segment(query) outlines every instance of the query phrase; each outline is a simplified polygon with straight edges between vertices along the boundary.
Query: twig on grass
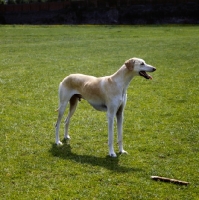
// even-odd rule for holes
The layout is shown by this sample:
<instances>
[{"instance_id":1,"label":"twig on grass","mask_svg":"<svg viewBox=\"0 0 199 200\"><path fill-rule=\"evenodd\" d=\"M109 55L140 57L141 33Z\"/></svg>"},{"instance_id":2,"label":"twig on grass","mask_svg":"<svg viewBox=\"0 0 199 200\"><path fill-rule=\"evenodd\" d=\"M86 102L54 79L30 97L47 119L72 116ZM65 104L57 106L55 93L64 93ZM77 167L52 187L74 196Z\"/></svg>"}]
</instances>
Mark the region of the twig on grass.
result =
<instances>
[{"instance_id":1,"label":"twig on grass","mask_svg":"<svg viewBox=\"0 0 199 200\"><path fill-rule=\"evenodd\" d=\"M158 181L159 179L159 181L168 182L175 183L173 184L187 185L190 183L188 182L187 182L175 179L168 178L164 177L156 176L151 176L151 179Z\"/></svg>"}]
</instances>

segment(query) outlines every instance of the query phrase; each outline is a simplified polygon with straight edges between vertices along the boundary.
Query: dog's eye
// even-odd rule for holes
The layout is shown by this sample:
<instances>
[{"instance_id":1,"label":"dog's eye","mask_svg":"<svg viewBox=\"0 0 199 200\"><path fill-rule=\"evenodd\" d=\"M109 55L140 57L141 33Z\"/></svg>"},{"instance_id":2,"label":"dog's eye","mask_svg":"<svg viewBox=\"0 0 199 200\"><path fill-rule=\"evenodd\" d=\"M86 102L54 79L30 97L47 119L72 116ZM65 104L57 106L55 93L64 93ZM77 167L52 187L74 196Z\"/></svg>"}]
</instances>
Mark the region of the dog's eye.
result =
<instances>
[{"instance_id":1,"label":"dog's eye","mask_svg":"<svg viewBox=\"0 0 199 200\"><path fill-rule=\"evenodd\" d=\"M141 65L144 65L144 62L142 62Z\"/></svg>"}]
</instances>

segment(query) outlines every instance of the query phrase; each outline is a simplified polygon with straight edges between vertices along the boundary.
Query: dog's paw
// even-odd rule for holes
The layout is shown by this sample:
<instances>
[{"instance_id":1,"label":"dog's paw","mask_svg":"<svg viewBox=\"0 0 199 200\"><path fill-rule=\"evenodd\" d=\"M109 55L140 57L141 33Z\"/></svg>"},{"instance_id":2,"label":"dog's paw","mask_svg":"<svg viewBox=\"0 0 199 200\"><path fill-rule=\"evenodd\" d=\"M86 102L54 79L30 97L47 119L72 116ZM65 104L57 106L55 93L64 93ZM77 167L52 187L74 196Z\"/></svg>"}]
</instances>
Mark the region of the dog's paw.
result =
<instances>
[{"instance_id":1,"label":"dog's paw","mask_svg":"<svg viewBox=\"0 0 199 200\"><path fill-rule=\"evenodd\" d=\"M56 146L62 146L64 144L60 141L59 141L55 143L58 145Z\"/></svg>"},{"instance_id":2,"label":"dog's paw","mask_svg":"<svg viewBox=\"0 0 199 200\"><path fill-rule=\"evenodd\" d=\"M69 135L65 135L67 136L64 136L64 140L70 140L71 139Z\"/></svg>"},{"instance_id":3,"label":"dog's paw","mask_svg":"<svg viewBox=\"0 0 199 200\"><path fill-rule=\"evenodd\" d=\"M112 158L117 157L116 153L113 152L109 154L111 158L112 157L114 157Z\"/></svg>"},{"instance_id":4,"label":"dog's paw","mask_svg":"<svg viewBox=\"0 0 199 200\"><path fill-rule=\"evenodd\" d=\"M120 151L120 154L128 154L128 152L124 150Z\"/></svg>"}]
</instances>

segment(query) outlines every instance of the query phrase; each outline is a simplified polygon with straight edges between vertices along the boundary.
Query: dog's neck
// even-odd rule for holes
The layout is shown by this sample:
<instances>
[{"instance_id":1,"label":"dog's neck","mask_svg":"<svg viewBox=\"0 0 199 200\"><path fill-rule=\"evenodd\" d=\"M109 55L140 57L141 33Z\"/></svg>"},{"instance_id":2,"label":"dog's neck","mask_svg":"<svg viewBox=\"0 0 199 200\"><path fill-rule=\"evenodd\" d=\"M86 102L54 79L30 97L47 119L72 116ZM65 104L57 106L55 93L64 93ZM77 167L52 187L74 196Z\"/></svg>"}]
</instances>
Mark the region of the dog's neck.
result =
<instances>
[{"instance_id":1,"label":"dog's neck","mask_svg":"<svg viewBox=\"0 0 199 200\"><path fill-rule=\"evenodd\" d=\"M111 76L112 80L118 83L122 83L121 84L124 90L126 90L131 81L135 75L132 70L131 72L125 65L125 63L121 68L112 75Z\"/></svg>"}]
</instances>

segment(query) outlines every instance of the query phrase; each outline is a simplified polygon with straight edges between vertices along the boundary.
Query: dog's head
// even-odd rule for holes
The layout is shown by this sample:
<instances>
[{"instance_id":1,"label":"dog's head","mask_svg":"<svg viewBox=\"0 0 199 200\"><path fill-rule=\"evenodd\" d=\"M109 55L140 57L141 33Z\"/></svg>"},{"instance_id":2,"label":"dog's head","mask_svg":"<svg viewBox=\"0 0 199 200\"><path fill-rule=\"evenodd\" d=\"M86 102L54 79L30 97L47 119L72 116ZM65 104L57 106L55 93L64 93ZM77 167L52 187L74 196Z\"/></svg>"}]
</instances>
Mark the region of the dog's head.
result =
<instances>
[{"instance_id":1,"label":"dog's head","mask_svg":"<svg viewBox=\"0 0 199 200\"><path fill-rule=\"evenodd\" d=\"M142 76L147 79L152 79L152 76L149 75L145 72L153 72L157 69L156 68L150 65L146 64L144 60L142 59L136 58L132 58L130 59L125 62L125 66L136 75L138 75Z\"/></svg>"}]
</instances>

